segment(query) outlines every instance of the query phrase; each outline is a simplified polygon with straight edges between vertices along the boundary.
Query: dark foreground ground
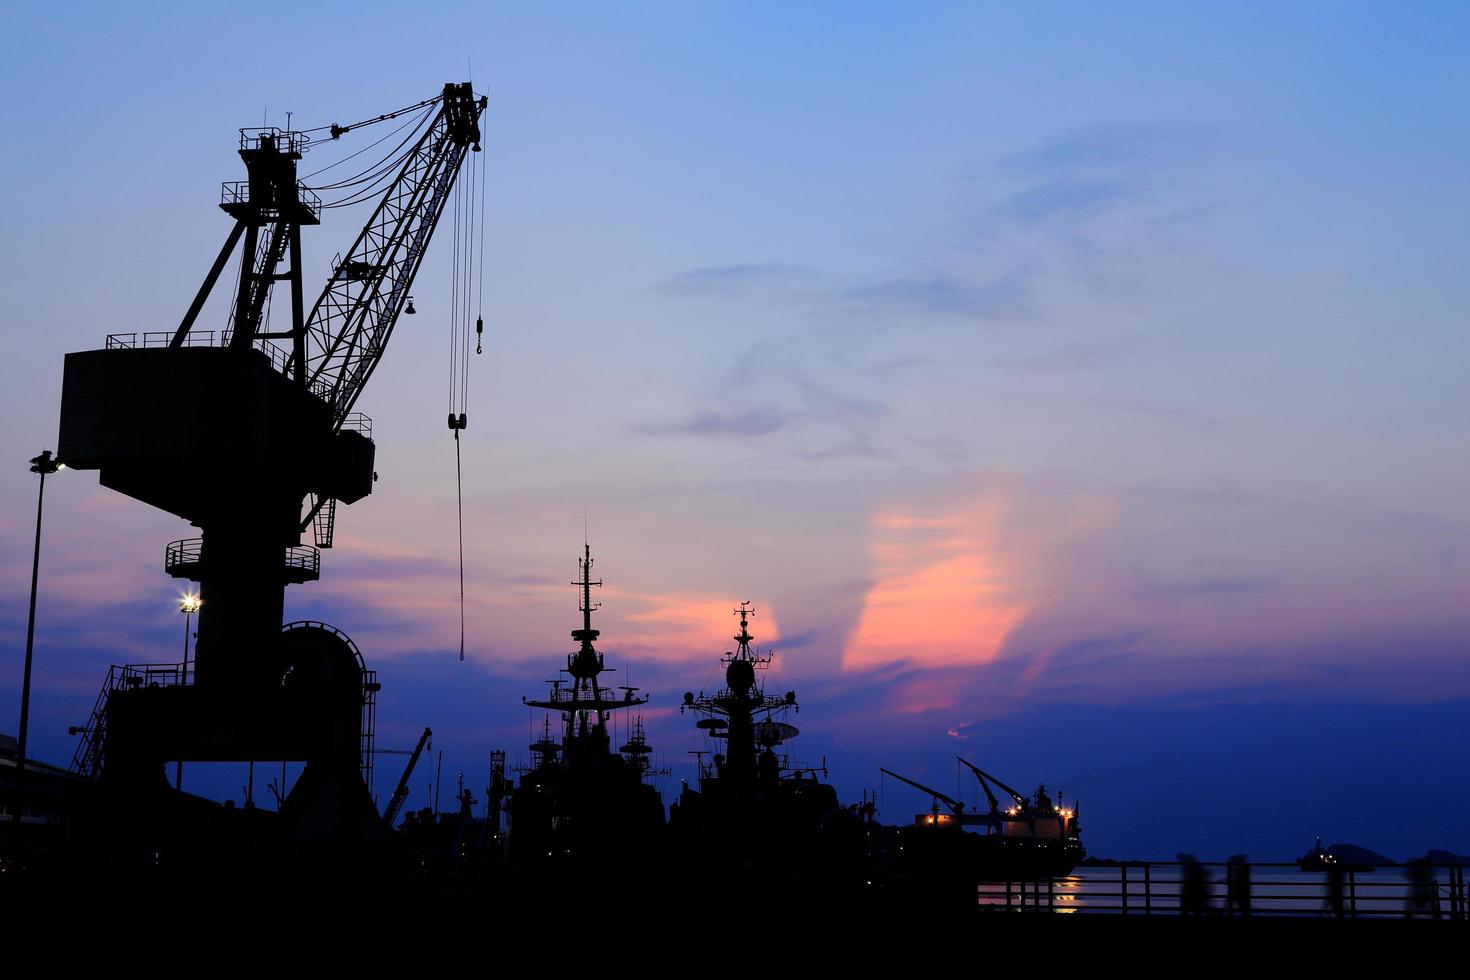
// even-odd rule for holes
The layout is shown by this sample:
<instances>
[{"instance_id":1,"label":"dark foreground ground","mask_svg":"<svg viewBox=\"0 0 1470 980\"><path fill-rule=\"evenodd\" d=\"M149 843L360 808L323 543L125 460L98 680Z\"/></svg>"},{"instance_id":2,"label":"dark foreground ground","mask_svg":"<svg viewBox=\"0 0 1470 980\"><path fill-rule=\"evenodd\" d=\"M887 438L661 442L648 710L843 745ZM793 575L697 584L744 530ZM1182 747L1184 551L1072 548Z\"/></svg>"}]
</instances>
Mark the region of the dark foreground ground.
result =
<instances>
[{"instance_id":1,"label":"dark foreground ground","mask_svg":"<svg viewBox=\"0 0 1470 980\"><path fill-rule=\"evenodd\" d=\"M1450 921L1294 918L1026 913L821 900L787 895L779 887L732 896L710 881L638 892L613 881L567 881L492 895L431 893L391 888L340 889L300 879L281 889L233 889L228 882L122 891L74 883L69 890L11 888L0 902L0 921L10 946L85 954L99 949L88 936L104 936L105 954L123 961L168 950L192 950L213 964L246 968L273 960L273 949L300 963L344 957L371 967L405 955L425 968L522 975L720 974L783 977L793 972L888 977L1011 974L1106 972L1107 976L1218 975L1223 970L1314 977L1331 970L1384 966L1463 976L1470 924Z\"/></svg>"}]
</instances>

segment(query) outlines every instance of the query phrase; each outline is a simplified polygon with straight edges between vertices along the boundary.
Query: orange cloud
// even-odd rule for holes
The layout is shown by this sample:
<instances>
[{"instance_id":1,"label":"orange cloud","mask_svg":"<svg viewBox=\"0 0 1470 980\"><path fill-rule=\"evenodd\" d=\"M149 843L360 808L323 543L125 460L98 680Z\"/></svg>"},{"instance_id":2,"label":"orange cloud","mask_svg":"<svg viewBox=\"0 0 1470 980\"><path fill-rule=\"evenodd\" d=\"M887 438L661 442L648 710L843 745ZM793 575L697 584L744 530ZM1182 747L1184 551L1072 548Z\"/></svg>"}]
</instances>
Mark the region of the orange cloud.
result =
<instances>
[{"instance_id":1,"label":"orange cloud","mask_svg":"<svg viewBox=\"0 0 1470 980\"><path fill-rule=\"evenodd\" d=\"M625 597L649 607L642 611L624 615L606 630L608 650L625 649L662 660L715 663L719 656L735 647L733 637L738 631L738 620L731 615L736 604L726 597L681 593L641 595L623 593L619 598ZM763 648L779 639L779 632L771 606L758 603L749 629L757 638L756 644Z\"/></svg>"},{"instance_id":2,"label":"orange cloud","mask_svg":"<svg viewBox=\"0 0 1470 980\"><path fill-rule=\"evenodd\" d=\"M1020 596L1019 575L1000 547L1008 500L999 492L941 514L918 514L903 510L876 513L871 520L870 554L875 581L866 596L858 624L843 654L843 670L861 671L900 661L926 667L977 665L996 659L1006 638L1031 608ZM943 694L927 699L935 704L944 700ZM917 701L907 710L922 710Z\"/></svg>"}]
</instances>

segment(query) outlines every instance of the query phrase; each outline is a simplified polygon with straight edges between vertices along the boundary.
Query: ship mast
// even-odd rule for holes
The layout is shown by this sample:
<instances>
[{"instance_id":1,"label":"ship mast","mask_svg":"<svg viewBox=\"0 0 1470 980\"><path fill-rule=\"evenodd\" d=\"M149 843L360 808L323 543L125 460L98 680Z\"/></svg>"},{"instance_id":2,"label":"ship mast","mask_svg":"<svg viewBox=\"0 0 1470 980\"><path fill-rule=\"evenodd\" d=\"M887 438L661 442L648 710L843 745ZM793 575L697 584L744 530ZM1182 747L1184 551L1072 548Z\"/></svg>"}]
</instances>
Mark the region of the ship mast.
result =
<instances>
[{"instance_id":1,"label":"ship mast","mask_svg":"<svg viewBox=\"0 0 1470 980\"><path fill-rule=\"evenodd\" d=\"M571 686L565 687L559 682L553 683L550 698L544 701L524 700L528 706L561 713L563 717L563 757L569 762L594 755L606 755L610 748L607 725L611 711L646 704L648 698L636 696L636 689L626 687L620 697L613 689L601 686L596 678L607 669L602 656L593 645L601 632L592 626L592 612L601 606L591 600L591 587L602 587L602 581L591 578L594 561L590 554L590 545L584 544L584 555L578 559L579 579L571 584L579 589L579 610L582 614L582 626L569 634L579 645L578 650L568 656L563 672L571 676Z\"/></svg>"},{"instance_id":2,"label":"ship mast","mask_svg":"<svg viewBox=\"0 0 1470 980\"><path fill-rule=\"evenodd\" d=\"M681 712L687 709L705 716L698 726L725 743L725 751L715 755L715 780L739 795L752 791L759 781L769 782L778 779L781 766L772 750L782 742L798 734L797 728L772 719L788 710L799 710L794 691L779 697L766 694L756 682L756 670L767 668L772 658L753 649L753 637L747 628L756 611L748 600L733 611L740 621L740 632L733 637L737 644L737 650L724 656L726 688L710 696L685 693Z\"/></svg>"}]
</instances>

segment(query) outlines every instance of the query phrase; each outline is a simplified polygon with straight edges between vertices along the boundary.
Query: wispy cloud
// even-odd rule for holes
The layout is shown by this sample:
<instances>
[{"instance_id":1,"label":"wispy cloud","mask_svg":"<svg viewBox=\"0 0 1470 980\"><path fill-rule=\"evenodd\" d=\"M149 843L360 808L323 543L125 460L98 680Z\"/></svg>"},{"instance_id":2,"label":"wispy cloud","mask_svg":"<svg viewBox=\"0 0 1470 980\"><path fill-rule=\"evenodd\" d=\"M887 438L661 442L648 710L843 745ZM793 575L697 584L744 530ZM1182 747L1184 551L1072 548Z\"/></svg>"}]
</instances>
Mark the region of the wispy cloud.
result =
<instances>
[{"instance_id":1,"label":"wispy cloud","mask_svg":"<svg viewBox=\"0 0 1470 980\"><path fill-rule=\"evenodd\" d=\"M1140 578L1134 589L1134 596L1144 601L1172 601L1180 599L1195 598L1214 600L1236 596L1253 596L1280 589L1280 584L1272 579L1260 576L1214 576L1178 579L1162 579L1145 575Z\"/></svg>"},{"instance_id":2,"label":"wispy cloud","mask_svg":"<svg viewBox=\"0 0 1470 980\"><path fill-rule=\"evenodd\" d=\"M1132 194L1121 180L1094 180L1056 179L1028 187L1009 196L1001 206L1001 210L1010 217L1025 223L1039 222L1057 216L1075 216L1095 213L1108 205L1128 199Z\"/></svg>"},{"instance_id":3,"label":"wispy cloud","mask_svg":"<svg viewBox=\"0 0 1470 980\"><path fill-rule=\"evenodd\" d=\"M977 281L950 275L910 276L880 281L847 290L842 296L849 304L864 312L893 317L912 317L927 321L937 317L976 321L1022 321L1037 318L1038 307L1027 275L1018 270L983 281Z\"/></svg>"},{"instance_id":4,"label":"wispy cloud","mask_svg":"<svg viewBox=\"0 0 1470 980\"><path fill-rule=\"evenodd\" d=\"M775 408L755 408L740 412L699 412L687 418L665 423L649 423L638 426L637 431L643 434L660 436L679 435L754 437L769 435L785 427L789 420L789 414Z\"/></svg>"},{"instance_id":5,"label":"wispy cloud","mask_svg":"<svg viewBox=\"0 0 1470 980\"><path fill-rule=\"evenodd\" d=\"M1217 134L1203 127L1177 124L1113 124L1087 127L1063 133L1032 148L1006 157L996 169L1003 175L1029 177L1066 172L1106 170L1117 171L1164 164L1173 165L1195 158L1210 149L1217 141Z\"/></svg>"},{"instance_id":6,"label":"wispy cloud","mask_svg":"<svg viewBox=\"0 0 1470 980\"><path fill-rule=\"evenodd\" d=\"M722 266L697 267L676 273L656 285L656 289L665 293L686 295L709 294L725 295L772 288L787 288L813 280L816 274L801 266L779 263L747 263Z\"/></svg>"},{"instance_id":7,"label":"wispy cloud","mask_svg":"<svg viewBox=\"0 0 1470 980\"><path fill-rule=\"evenodd\" d=\"M634 432L648 436L708 436L718 438L759 438L795 428L836 430L843 434L840 445L824 447L820 452L873 454L873 429L885 413L885 405L872 397L852 395L818 382L806 373L782 368L783 361L778 358L775 367L751 373L759 380L751 381L738 371L720 380L719 386L732 394L755 383L772 393L773 398L788 403L780 407L768 404L741 410L702 410L667 421L652 421L636 426Z\"/></svg>"}]
</instances>

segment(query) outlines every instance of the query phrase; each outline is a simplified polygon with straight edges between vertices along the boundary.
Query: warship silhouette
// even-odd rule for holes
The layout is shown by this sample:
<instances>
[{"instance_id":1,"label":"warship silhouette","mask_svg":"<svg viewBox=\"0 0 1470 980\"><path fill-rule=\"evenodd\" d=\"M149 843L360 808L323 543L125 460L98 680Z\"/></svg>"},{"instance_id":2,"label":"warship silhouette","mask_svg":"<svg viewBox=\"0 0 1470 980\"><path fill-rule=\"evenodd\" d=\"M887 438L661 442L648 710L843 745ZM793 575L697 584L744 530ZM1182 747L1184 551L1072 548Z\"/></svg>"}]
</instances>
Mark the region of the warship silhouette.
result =
<instances>
[{"instance_id":1,"label":"warship silhouette","mask_svg":"<svg viewBox=\"0 0 1470 980\"><path fill-rule=\"evenodd\" d=\"M734 611L740 622L736 649L722 656L725 686L712 694L685 692L680 711L697 715L696 727L720 745L720 751L695 753L698 772L695 786L685 784L669 812L673 852L682 866L731 873L726 882L767 883L774 879L815 882L857 880L863 867L861 824L840 803L835 789L817 777L827 775L826 767L795 766L782 750L800 731L782 718L800 711L796 691L768 694L758 679L773 657L754 648L749 622L755 611L747 601Z\"/></svg>"},{"instance_id":2,"label":"warship silhouette","mask_svg":"<svg viewBox=\"0 0 1470 980\"><path fill-rule=\"evenodd\" d=\"M550 681L549 695L541 700L521 699L528 708L545 710L561 718L554 732L549 715L540 738L529 746L532 760L510 794L507 863L513 872L529 875L561 869L591 873L625 871L632 866L647 870L661 866L665 824L663 802L649 780L649 750L640 718L631 723L628 741L615 752L610 723L615 713L632 710L649 702L634 686L605 687L598 678L609 669L593 644L601 632L592 626L593 603L590 589L603 583L591 579L593 560L585 544L577 583L583 624L570 635L580 645L560 670L568 676Z\"/></svg>"}]
</instances>

